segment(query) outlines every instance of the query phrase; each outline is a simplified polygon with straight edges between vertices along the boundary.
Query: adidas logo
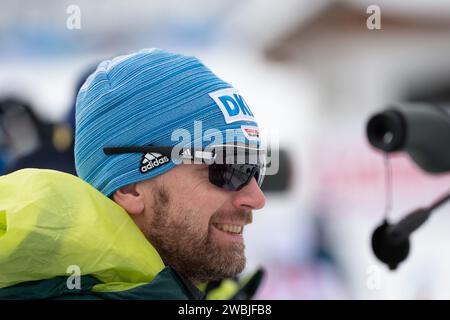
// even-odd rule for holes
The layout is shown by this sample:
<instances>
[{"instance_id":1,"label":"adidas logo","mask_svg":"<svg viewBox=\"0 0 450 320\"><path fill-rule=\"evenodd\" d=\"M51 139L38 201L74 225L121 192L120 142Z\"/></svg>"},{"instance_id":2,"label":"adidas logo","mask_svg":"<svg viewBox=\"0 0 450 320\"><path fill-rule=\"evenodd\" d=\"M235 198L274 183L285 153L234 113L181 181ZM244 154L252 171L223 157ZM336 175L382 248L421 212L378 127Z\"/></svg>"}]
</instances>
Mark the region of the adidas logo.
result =
<instances>
[{"instance_id":1,"label":"adidas logo","mask_svg":"<svg viewBox=\"0 0 450 320\"><path fill-rule=\"evenodd\" d=\"M154 153L147 153L144 155L142 160L140 169L141 173L145 173L155 168L168 162L169 162L169 158L158 153L152 152Z\"/></svg>"},{"instance_id":2,"label":"adidas logo","mask_svg":"<svg viewBox=\"0 0 450 320\"><path fill-rule=\"evenodd\" d=\"M184 160L194 160L209 161L213 161L216 157L216 155L214 151L209 151L195 150L193 155L191 149L187 148L186 150L185 148L181 154L181 158Z\"/></svg>"},{"instance_id":3,"label":"adidas logo","mask_svg":"<svg viewBox=\"0 0 450 320\"><path fill-rule=\"evenodd\" d=\"M188 147L188 149L184 149L181 155L184 158L191 159L192 155L191 156L191 151Z\"/></svg>"}]
</instances>

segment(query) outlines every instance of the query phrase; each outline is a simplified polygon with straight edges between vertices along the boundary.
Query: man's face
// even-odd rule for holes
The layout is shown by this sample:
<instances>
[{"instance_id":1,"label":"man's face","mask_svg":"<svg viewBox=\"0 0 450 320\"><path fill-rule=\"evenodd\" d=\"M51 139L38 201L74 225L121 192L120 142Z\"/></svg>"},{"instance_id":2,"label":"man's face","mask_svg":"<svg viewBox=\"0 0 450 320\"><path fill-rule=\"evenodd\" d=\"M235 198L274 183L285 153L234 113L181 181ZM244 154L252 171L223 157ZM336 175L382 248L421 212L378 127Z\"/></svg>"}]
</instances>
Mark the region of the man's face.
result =
<instances>
[{"instance_id":1,"label":"man's face","mask_svg":"<svg viewBox=\"0 0 450 320\"><path fill-rule=\"evenodd\" d=\"M195 282L200 282L216 280L237 275L244 269L246 261L244 253L244 245L243 234L244 226L252 222L252 210L262 208L265 203L265 198L255 179L239 191L227 191L210 183L208 177L208 167L204 165L194 165L183 164L151 180L144 181L137 184L136 189L144 194L145 208L143 214L143 220L138 224L151 243L158 251L165 263L171 266Z\"/></svg>"}]
</instances>

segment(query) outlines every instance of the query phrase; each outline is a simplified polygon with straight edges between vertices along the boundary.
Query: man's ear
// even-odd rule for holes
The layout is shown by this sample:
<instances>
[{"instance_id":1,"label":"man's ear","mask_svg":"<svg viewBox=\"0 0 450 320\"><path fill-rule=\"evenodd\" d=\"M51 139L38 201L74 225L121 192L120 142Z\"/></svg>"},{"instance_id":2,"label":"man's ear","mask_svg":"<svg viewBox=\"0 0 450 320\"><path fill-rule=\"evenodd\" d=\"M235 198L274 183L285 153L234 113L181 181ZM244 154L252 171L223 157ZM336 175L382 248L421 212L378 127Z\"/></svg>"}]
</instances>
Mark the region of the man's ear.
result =
<instances>
[{"instance_id":1,"label":"man's ear","mask_svg":"<svg viewBox=\"0 0 450 320\"><path fill-rule=\"evenodd\" d=\"M138 191L136 187L136 183L128 185L117 190L113 195L113 200L123 208L131 215L138 215L144 212L145 206L144 198L144 194Z\"/></svg>"}]
</instances>

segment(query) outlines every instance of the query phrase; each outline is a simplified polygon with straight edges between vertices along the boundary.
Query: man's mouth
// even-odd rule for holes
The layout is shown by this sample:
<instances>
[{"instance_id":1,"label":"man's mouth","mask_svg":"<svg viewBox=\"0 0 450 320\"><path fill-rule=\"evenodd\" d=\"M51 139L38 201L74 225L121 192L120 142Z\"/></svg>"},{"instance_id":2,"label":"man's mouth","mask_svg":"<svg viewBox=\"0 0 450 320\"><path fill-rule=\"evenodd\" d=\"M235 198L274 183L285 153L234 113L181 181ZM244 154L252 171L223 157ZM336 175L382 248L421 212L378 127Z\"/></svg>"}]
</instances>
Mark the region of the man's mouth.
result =
<instances>
[{"instance_id":1,"label":"man's mouth","mask_svg":"<svg viewBox=\"0 0 450 320\"><path fill-rule=\"evenodd\" d=\"M212 224L218 229L222 231L227 232L233 234L242 234L243 232L243 226L241 225L239 225L225 224L217 223Z\"/></svg>"}]
</instances>

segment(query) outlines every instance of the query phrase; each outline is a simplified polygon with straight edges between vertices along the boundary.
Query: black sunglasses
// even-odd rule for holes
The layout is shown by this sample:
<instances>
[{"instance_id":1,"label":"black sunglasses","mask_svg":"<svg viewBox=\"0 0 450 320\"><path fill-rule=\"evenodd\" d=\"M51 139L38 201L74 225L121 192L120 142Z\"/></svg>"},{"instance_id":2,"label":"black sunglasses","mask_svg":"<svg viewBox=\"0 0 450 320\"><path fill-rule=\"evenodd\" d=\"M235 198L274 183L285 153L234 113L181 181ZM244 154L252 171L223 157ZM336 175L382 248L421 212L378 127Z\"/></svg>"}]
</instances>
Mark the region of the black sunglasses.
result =
<instances>
[{"instance_id":1,"label":"black sunglasses","mask_svg":"<svg viewBox=\"0 0 450 320\"><path fill-rule=\"evenodd\" d=\"M207 164L209 171L209 181L215 185L229 191L238 191L250 183L251 179L255 178L260 188L263 181L265 169L265 154L263 149L255 148L233 144L234 145L222 145L210 147L204 149L158 146L138 146L116 147L106 147L102 149L106 155L110 155L132 153L144 153L140 169L141 173L145 173L160 165L167 163L172 159L178 162L200 164Z\"/></svg>"}]
</instances>

